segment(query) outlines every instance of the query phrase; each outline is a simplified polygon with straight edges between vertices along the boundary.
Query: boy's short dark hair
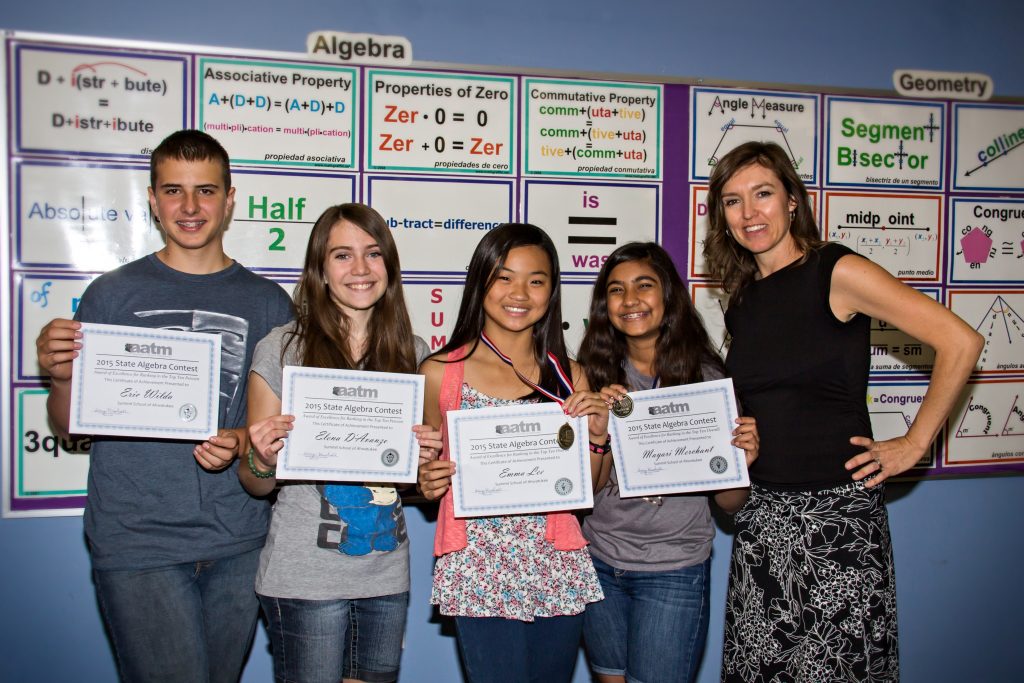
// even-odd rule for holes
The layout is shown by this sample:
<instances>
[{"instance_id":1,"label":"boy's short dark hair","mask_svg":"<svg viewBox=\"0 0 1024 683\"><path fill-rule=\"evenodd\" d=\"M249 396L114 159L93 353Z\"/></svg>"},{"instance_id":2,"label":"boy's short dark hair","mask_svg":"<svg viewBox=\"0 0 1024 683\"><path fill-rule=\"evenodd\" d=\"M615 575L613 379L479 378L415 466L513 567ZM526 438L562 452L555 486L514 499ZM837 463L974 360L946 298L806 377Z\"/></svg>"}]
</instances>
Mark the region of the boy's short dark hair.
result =
<instances>
[{"instance_id":1,"label":"boy's short dark hair","mask_svg":"<svg viewBox=\"0 0 1024 683\"><path fill-rule=\"evenodd\" d=\"M228 154L221 144L213 137L201 131L190 129L185 129L174 133L165 138L152 153L150 161L150 187L157 189L156 168L160 162L169 159L189 161L201 161L212 160L220 163L223 170L224 191L231 189L231 178Z\"/></svg>"}]
</instances>

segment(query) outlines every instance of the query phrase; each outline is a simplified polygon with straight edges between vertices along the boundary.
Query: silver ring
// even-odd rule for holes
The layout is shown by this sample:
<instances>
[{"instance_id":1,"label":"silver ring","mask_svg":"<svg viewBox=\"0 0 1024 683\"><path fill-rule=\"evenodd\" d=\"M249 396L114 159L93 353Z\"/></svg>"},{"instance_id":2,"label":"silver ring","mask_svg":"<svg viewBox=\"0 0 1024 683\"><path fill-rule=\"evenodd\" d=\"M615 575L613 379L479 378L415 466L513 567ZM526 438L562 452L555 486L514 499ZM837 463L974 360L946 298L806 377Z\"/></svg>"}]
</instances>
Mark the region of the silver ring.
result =
<instances>
[{"instance_id":1,"label":"silver ring","mask_svg":"<svg viewBox=\"0 0 1024 683\"><path fill-rule=\"evenodd\" d=\"M877 457L873 457L874 462L875 462L878 467L879 471L883 470L884 468L882 463L879 457L875 456Z\"/></svg>"}]
</instances>

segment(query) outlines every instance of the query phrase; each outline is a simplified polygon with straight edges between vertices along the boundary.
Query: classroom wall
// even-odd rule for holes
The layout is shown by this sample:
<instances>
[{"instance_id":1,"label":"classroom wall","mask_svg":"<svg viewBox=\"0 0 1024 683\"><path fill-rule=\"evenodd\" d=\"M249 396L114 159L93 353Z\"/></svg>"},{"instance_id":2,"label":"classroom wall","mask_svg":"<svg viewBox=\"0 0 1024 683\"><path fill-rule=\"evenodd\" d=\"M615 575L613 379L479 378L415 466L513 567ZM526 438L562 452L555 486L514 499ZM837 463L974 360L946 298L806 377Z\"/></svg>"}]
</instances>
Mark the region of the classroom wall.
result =
<instances>
[{"instance_id":1,"label":"classroom wall","mask_svg":"<svg viewBox=\"0 0 1024 683\"><path fill-rule=\"evenodd\" d=\"M1024 5L1006 0L966 3L949 0L922 2L865 0L855 4L809 1L770 3L741 0L714 3L584 0L520 0L508 3L465 0L319 0L144 3L109 0L81 3L36 0L0 10L0 26L8 29L202 45L302 52L307 33L317 28L401 35L411 39L416 60L844 87L890 89L895 68L971 71L991 75L998 95L1024 96L1024 43L1019 37ZM1024 609L1024 594L1015 583L1024 555L1024 477L1008 476L892 485L888 492L897 566L903 681L1016 681L1020 676L1014 655L1019 646L1017 617ZM114 665L95 604L80 517L0 520L0 681L106 681L115 679ZM413 547L413 586L402 681L460 681L455 646L449 629L434 619L428 606L432 528L427 510L409 509L407 514ZM712 569L712 622L700 682L718 680L723 604L731 537L724 530L715 541ZM272 680L265 638L259 633L243 682ZM574 681L590 680L581 664Z\"/></svg>"}]
</instances>

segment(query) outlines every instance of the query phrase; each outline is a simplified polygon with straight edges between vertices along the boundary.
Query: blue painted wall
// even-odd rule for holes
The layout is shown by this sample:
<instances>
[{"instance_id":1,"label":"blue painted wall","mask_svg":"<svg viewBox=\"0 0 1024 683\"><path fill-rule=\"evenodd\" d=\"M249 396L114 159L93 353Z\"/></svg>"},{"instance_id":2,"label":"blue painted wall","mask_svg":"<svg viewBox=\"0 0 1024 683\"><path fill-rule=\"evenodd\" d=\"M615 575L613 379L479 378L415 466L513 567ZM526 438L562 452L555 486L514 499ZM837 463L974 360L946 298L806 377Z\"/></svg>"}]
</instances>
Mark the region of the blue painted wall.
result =
<instances>
[{"instance_id":1,"label":"blue painted wall","mask_svg":"<svg viewBox=\"0 0 1024 683\"><path fill-rule=\"evenodd\" d=\"M1024 41L1020 37L1024 8L1017 0L863 1L849 4L804 0L776 3L748 0L696 3L682 1L530 0L502 3L474 0L319 0L146 3L124 0L70 3L65 0L34 0L0 8L0 26L9 29L200 45L303 52L307 32L324 29L403 35L411 40L416 60L828 86L889 89L894 68L915 68L982 72L993 77L997 95L1024 96ZM1024 477L935 481L889 487L890 513L896 553L903 681L912 682L1018 681L1019 619L1024 607L1018 569L1024 561ZM80 517L0 521L0 681L109 681L116 675L94 600ZM402 681L459 681L454 642L432 618L428 604L432 526L417 509L407 511L413 546L413 592ZM701 683L718 680L723 605L730 537L722 532L714 546L711 632L700 676ZM242 681L271 681L270 658L261 632ZM581 665L575 681L590 680Z\"/></svg>"}]
</instances>

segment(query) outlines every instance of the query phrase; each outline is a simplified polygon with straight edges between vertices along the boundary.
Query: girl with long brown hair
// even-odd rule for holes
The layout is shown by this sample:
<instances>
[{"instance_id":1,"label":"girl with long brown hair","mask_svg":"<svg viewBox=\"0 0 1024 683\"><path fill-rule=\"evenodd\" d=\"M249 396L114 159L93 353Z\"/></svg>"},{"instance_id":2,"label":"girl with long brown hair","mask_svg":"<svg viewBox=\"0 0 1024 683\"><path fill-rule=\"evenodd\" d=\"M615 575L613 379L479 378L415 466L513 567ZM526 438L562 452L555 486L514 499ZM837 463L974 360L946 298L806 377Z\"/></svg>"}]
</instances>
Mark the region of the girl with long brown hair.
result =
<instances>
[{"instance_id":1,"label":"girl with long brown hair","mask_svg":"<svg viewBox=\"0 0 1024 683\"><path fill-rule=\"evenodd\" d=\"M277 481L274 476L278 456L295 418L281 413L281 383L284 364L412 374L427 352L427 345L413 334L403 295L399 255L385 219L368 206L353 203L330 207L319 217L310 234L303 271L295 296L298 313L295 323L274 329L257 347L250 376L248 423L252 446L247 465L239 468L241 482L252 495L263 496L278 492L256 582L256 590L268 622L276 680L333 683L340 681L394 681L398 675L409 592L409 546L401 503L393 486L352 483ZM420 425L416 427L423 458L440 448L440 433Z\"/></svg>"},{"instance_id":2,"label":"girl with long brown hair","mask_svg":"<svg viewBox=\"0 0 1024 683\"><path fill-rule=\"evenodd\" d=\"M710 556L714 530L706 493L620 498L615 472L598 483L593 513L586 518L583 529L606 599L587 608L584 621L584 636L592 670L600 683L623 683L628 680L688 683L694 679L703 651L708 626ZM611 402L630 392L724 378L725 369L668 253L656 243L633 243L616 248L602 267L594 287L587 329L578 358L590 381ZM757 457L757 431L753 418L738 417L733 444L746 451L747 466ZM732 513L745 501L747 489L730 489L713 493L717 505Z\"/></svg>"}]
</instances>

